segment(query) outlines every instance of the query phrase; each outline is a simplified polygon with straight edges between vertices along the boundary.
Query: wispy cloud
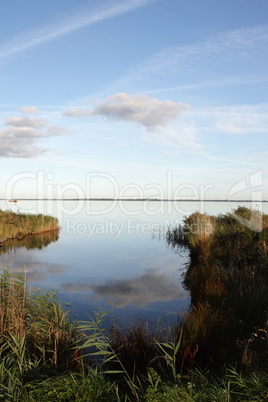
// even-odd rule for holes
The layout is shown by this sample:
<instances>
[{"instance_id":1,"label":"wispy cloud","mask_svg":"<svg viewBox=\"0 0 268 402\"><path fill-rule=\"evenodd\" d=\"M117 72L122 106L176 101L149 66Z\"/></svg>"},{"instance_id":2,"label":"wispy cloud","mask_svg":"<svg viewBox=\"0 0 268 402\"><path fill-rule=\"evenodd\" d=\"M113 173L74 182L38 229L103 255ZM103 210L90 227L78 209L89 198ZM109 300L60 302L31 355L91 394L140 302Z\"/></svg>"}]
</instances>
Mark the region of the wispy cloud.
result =
<instances>
[{"instance_id":1,"label":"wispy cloud","mask_svg":"<svg viewBox=\"0 0 268 402\"><path fill-rule=\"evenodd\" d=\"M256 53L261 54L267 54L268 34L268 25L256 26L248 28L225 32L198 43L189 45L169 48L162 51L146 63L147 68L156 72L163 71L173 72L175 67L177 69L178 65L185 66L192 62L194 58L198 63L203 63L211 62L216 60L217 64L222 65L226 68L226 61L232 61L232 67L234 62L238 60L253 61ZM199 69L199 64L195 67Z\"/></svg>"},{"instance_id":2,"label":"wispy cloud","mask_svg":"<svg viewBox=\"0 0 268 402\"><path fill-rule=\"evenodd\" d=\"M224 88L229 87L240 86L251 84L257 84L264 83L268 82L268 76L264 74L260 76L251 76L249 75L241 77L232 77L224 78L216 80L212 80L183 85L162 88L160 89L147 90L145 93L147 94L151 94L164 92L168 92L197 89L208 88L219 88L223 87Z\"/></svg>"},{"instance_id":3,"label":"wispy cloud","mask_svg":"<svg viewBox=\"0 0 268 402\"><path fill-rule=\"evenodd\" d=\"M210 155L204 154L200 154L200 157L207 158L205 159L210 159L220 161L227 162L229 166L230 163L236 165L243 165L252 166L256 168L263 169L268 169L268 167L267 166L256 163L254 163L247 161L238 160L236 159L226 158ZM265 157L266 160L267 158L267 153L268 152L264 153ZM232 175L233 171L230 171L231 173ZM252 155L255 157L256 157L256 155Z\"/></svg>"},{"instance_id":4,"label":"wispy cloud","mask_svg":"<svg viewBox=\"0 0 268 402\"><path fill-rule=\"evenodd\" d=\"M192 108L186 117L195 122L206 145L205 149L198 155L201 157L214 160L225 161L234 165L243 165L254 166L260 168L267 168L266 157L259 154L260 146L264 153L268 148L266 139L268 132L268 104L266 103L252 105L248 104L228 106L208 107ZM223 143L225 148L225 155L222 157L222 151Z\"/></svg>"},{"instance_id":5,"label":"wispy cloud","mask_svg":"<svg viewBox=\"0 0 268 402\"><path fill-rule=\"evenodd\" d=\"M109 19L148 5L157 0L122 0L118 1L111 1L106 3L99 7L87 9L75 14L71 17L57 23L51 24L42 28L37 28L25 33L22 33L18 36L3 44L0 48L0 60L10 55L21 52L32 47L70 33L78 30L87 26L95 24L104 20Z\"/></svg>"},{"instance_id":6,"label":"wispy cloud","mask_svg":"<svg viewBox=\"0 0 268 402\"><path fill-rule=\"evenodd\" d=\"M141 64L137 65L124 76L109 86L106 90L109 94L119 87L130 93L134 93L142 91L148 93L166 91L207 87L222 87L226 79L227 85L231 85L263 82L267 82L267 74L265 68L268 50L268 25L260 25L251 27L225 32L219 34L202 41L182 46L173 46L163 49ZM166 84L168 77L175 77L178 84L168 88ZM197 73L198 80L196 83L193 78L193 72ZM157 88L155 85L157 79ZM263 59L263 63L259 62Z\"/></svg>"},{"instance_id":7,"label":"wispy cloud","mask_svg":"<svg viewBox=\"0 0 268 402\"><path fill-rule=\"evenodd\" d=\"M268 119L267 115L265 116L259 116L257 115L248 117L250 116L244 115L246 116L236 116L231 119L225 118L222 119L216 123L216 128L220 131L233 135L234 134L249 134L264 133L268 133Z\"/></svg>"},{"instance_id":8,"label":"wispy cloud","mask_svg":"<svg viewBox=\"0 0 268 402\"><path fill-rule=\"evenodd\" d=\"M192 109L190 113L193 119L200 122L205 120L209 121L209 132L232 134L230 135L238 134L242 135L268 133L268 103L263 103L261 104L249 105L249 104L229 106L224 106L201 108Z\"/></svg>"}]
</instances>

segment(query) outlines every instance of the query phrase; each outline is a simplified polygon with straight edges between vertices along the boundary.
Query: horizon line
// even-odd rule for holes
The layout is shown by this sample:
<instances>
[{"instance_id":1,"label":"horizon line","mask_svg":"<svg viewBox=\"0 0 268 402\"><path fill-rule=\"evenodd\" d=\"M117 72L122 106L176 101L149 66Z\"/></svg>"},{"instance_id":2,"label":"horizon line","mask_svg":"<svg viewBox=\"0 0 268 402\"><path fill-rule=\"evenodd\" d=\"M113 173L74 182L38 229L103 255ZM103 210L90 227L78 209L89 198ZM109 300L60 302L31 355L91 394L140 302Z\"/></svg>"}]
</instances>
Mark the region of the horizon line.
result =
<instances>
[{"instance_id":1,"label":"horizon line","mask_svg":"<svg viewBox=\"0 0 268 402\"><path fill-rule=\"evenodd\" d=\"M11 200L7 198L0 198L0 201L7 201L11 202L22 201L156 201L173 201L196 202L200 201L207 202L258 202L263 203L268 202L268 200L263 200L255 199L251 200L247 199L236 199L232 200L226 199L188 199L179 198L181 199L163 198L116 198L94 197L92 198L19 198L15 198Z\"/></svg>"}]
</instances>

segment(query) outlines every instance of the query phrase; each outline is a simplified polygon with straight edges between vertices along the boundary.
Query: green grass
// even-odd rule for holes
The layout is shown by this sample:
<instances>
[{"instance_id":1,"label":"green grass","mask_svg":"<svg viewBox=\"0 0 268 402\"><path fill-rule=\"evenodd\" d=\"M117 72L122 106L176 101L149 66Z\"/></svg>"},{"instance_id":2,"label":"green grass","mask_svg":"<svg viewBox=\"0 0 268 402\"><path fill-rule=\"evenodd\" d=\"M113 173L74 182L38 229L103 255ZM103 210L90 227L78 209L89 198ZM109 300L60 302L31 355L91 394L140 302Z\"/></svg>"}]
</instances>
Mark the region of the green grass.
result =
<instances>
[{"instance_id":1,"label":"green grass","mask_svg":"<svg viewBox=\"0 0 268 402\"><path fill-rule=\"evenodd\" d=\"M36 215L30 214L26 214L18 212L6 211L0 210L0 241L4 241L8 239L17 238L21 238L30 234L39 233L57 230L59 229L59 223L57 218L40 214Z\"/></svg>"}]
</instances>

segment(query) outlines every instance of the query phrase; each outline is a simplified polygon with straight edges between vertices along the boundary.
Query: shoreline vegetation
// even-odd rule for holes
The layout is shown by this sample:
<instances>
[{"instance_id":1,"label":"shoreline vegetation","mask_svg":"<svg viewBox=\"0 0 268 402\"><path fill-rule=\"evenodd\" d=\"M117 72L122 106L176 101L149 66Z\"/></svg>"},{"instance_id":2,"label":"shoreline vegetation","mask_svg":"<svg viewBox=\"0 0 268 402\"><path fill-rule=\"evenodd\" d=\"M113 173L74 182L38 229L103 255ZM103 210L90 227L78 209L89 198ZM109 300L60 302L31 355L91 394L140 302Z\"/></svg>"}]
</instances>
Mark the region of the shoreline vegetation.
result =
<instances>
[{"instance_id":1,"label":"shoreline vegetation","mask_svg":"<svg viewBox=\"0 0 268 402\"><path fill-rule=\"evenodd\" d=\"M9 210L6 211L0 210L0 247L7 241L16 239L19 240L31 235L44 233L59 230L59 222L57 218L50 216L40 214L36 215L32 214L26 214Z\"/></svg>"},{"instance_id":2,"label":"shoreline vegetation","mask_svg":"<svg viewBox=\"0 0 268 402\"><path fill-rule=\"evenodd\" d=\"M102 328L106 313L101 311L93 312L87 322L71 321L70 306L61 304L55 291L27 289L24 274L12 276L4 269L0 277L0 396L3 400L26 401L123 401L263 401L268 399L268 330L267 319L268 297L268 215L239 206L232 214L213 216L196 212L184 219L183 225L169 228L165 234L166 244L177 252L184 248L189 249L189 263L184 278L184 285L191 293L191 308L173 327L162 327L160 322L155 328L141 318L123 329L115 322L110 328Z\"/></svg>"},{"instance_id":3,"label":"shoreline vegetation","mask_svg":"<svg viewBox=\"0 0 268 402\"><path fill-rule=\"evenodd\" d=\"M199 347L198 360L200 365L221 366L226 362L233 364L239 362L254 366L254 359L268 368L268 361L261 358L267 359L268 321L268 216L256 210L251 210L245 207L238 207L234 212L216 217L196 212L184 219L184 225L169 229L166 234L167 244L178 251L182 247L186 247L189 251L189 263L184 278L184 285L191 293L191 308L184 321L184 333L189 332L188 342L197 342ZM244 354L242 345L250 339L252 332L260 344L266 344L266 353L256 352L256 356ZM258 336L259 329L263 335L265 343Z\"/></svg>"}]
</instances>

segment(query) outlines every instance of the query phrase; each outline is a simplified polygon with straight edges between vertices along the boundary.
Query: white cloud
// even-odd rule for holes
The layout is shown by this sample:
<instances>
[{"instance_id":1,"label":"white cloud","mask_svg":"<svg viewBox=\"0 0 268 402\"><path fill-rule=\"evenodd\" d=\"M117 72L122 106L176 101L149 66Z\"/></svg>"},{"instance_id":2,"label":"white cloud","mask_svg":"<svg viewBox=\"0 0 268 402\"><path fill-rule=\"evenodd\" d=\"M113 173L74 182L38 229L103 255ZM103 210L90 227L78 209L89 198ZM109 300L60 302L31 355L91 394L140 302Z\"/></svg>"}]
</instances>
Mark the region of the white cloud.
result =
<instances>
[{"instance_id":1,"label":"white cloud","mask_svg":"<svg viewBox=\"0 0 268 402\"><path fill-rule=\"evenodd\" d=\"M42 148L36 145L34 138L32 136L25 133L23 137L22 136L18 137L16 134L11 131L7 130L1 130L0 133L1 140L0 149L0 157L11 158L28 158L35 157L39 155L48 153L48 149Z\"/></svg>"},{"instance_id":2,"label":"white cloud","mask_svg":"<svg viewBox=\"0 0 268 402\"><path fill-rule=\"evenodd\" d=\"M117 120L130 121L141 124L149 130L154 131L167 126L174 122L181 114L183 109L191 107L189 105L179 102L175 102L168 100L163 101L143 94L135 95L131 97L125 93L118 93L108 97L107 99L102 102L95 103L95 107L92 109L86 109L82 110L76 109L70 109L64 112L64 115L69 116L104 116L110 119Z\"/></svg>"},{"instance_id":3,"label":"white cloud","mask_svg":"<svg viewBox=\"0 0 268 402\"><path fill-rule=\"evenodd\" d=\"M26 137L30 139L31 138L37 138L44 137L45 133L36 130L31 128L32 127L16 127L8 126L8 128L0 131L0 138L3 140L7 138L10 139L16 139Z\"/></svg>"},{"instance_id":4,"label":"white cloud","mask_svg":"<svg viewBox=\"0 0 268 402\"><path fill-rule=\"evenodd\" d=\"M111 1L93 9L86 9L75 14L70 18L64 20L58 23L52 24L41 29L33 30L24 34L22 32L19 36L8 42L3 44L0 48L0 59L27 49L37 45L78 30L87 26L95 24L104 20L118 16L149 4L156 0L122 0L120 1Z\"/></svg>"},{"instance_id":5,"label":"white cloud","mask_svg":"<svg viewBox=\"0 0 268 402\"><path fill-rule=\"evenodd\" d=\"M32 118L16 117L12 117L7 119L7 125L11 126L20 127L31 127L35 128L44 127L47 125L45 121L43 119L39 118Z\"/></svg>"},{"instance_id":6,"label":"white cloud","mask_svg":"<svg viewBox=\"0 0 268 402\"><path fill-rule=\"evenodd\" d=\"M27 107L22 107L20 110L20 112L25 113L32 114L36 114L40 112L38 108L34 106L25 106Z\"/></svg>"},{"instance_id":7,"label":"white cloud","mask_svg":"<svg viewBox=\"0 0 268 402\"><path fill-rule=\"evenodd\" d=\"M7 119L6 122L6 127L0 129L0 157L12 158L28 158L35 157L41 154L45 154L49 153L49 149L39 146L37 141L43 138L66 133L65 128L58 126L53 126L49 127L46 122L42 119L18 117L14 116Z\"/></svg>"}]
</instances>

